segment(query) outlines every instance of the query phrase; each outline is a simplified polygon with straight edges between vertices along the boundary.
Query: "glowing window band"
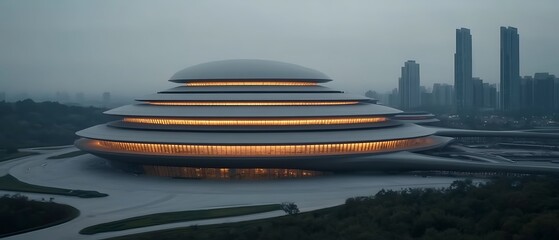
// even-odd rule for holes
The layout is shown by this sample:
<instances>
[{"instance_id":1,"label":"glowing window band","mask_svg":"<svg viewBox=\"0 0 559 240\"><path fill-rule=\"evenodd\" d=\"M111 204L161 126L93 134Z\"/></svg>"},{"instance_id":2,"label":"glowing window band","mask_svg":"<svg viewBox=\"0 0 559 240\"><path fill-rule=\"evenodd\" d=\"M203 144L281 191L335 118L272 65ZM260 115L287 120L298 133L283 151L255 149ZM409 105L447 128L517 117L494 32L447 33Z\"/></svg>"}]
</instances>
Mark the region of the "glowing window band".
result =
<instances>
[{"instance_id":1,"label":"glowing window band","mask_svg":"<svg viewBox=\"0 0 559 240\"><path fill-rule=\"evenodd\" d=\"M323 172L306 170L292 169L281 169L259 168L203 168L185 167L165 166L143 165L144 172L148 175L168 177L194 178L205 179L270 179L293 178L298 178L318 176L323 175Z\"/></svg>"},{"instance_id":2,"label":"glowing window band","mask_svg":"<svg viewBox=\"0 0 559 240\"><path fill-rule=\"evenodd\" d=\"M90 148L100 151L123 151L135 154L201 157L279 157L312 156L341 155L393 151L429 146L434 143L434 139L427 137L406 139L366 142L358 142L319 144L281 145L209 145L175 144L144 143L130 142L121 142L101 140L89 140L88 144Z\"/></svg>"},{"instance_id":3,"label":"glowing window band","mask_svg":"<svg viewBox=\"0 0 559 240\"><path fill-rule=\"evenodd\" d=\"M290 118L280 119L245 119L201 119L167 118L151 118L125 117L122 122L143 124L162 125L182 125L205 126L286 126L309 125L329 125L352 124L360 124L375 123L387 121L387 118L383 117L344 117L334 118L330 117L324 118L302 118L294 119Z\"/></svg>"},{"instance_id":4,"label":"glowing window band","mask_svg":"<svg viewBox=\"0 0 559 240\"><path fill-rule=\"evenodd\" d=\"M186 86L198 87L221 86L314 86L319 85L315 82L302 82L280 81L203 81L199 82L186 82Z\"/></svg>"},{"instance_id":5,"label":"glowing window band","mask_svg":"<svg viewBox=\"0 0 559 240\"><path fill-rule=\"evenodd\" d=\"M151 105L170 106L311 106L334 105L351 105L359 103L358 101L150 101L147 103Z\"/></svg>"}]
</instances>

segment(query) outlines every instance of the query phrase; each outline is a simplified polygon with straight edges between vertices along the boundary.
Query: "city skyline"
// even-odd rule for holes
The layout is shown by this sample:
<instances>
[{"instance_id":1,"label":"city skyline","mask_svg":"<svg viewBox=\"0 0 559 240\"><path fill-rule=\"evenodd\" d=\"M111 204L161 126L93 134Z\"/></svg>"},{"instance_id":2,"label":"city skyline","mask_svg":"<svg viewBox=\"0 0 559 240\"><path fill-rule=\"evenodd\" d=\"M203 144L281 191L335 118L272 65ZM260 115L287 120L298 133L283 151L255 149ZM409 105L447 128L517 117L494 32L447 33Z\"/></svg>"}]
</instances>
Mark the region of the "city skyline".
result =
<instances>
[{"instance_id":1,"label":"city skyline","mask_svg":"<svg viewBox=\"0 0 559 240\"><path fill-rule=\"evenodd\" d=\"M149 89L169 87L165 80L170 71L199 62L235 58L272 59L288 61L313 67L341 81L331 85L349 92L362 93L364 88L384 92L396 86L391 80L401 75L397 69L405 59L414 59L422 63L423 82L429 86L435 83L453 83L453 68L454 30L460 27L471 29L474 36L473 68L476 75L491 83L499 83L499 27L511 25L522 30L523 40L520 46L523 53L520 75L531 75L536 72L559 72L559 62L555 58L559 53L559 33L547 30L554 27L554 11L559 5L556 1L543 1L533 2L509 1L505 12L500 2L470 1L459 5L442 1L411 3L404 1L370 2L352 1L341 4L312 1L304 4L289 2L276 3L246 2L241 4L218 1L210 3L166 2L157 4L146 1L97 3L93 2L56 2L52 3L9 1L0 2L0 29L3 33L0 49L0 88L11 94L26 91L31 95L41 92L85 92L86 96L93 92L99 93L110 91L116 96L125 95L130 97L149 93ZM222 4L227 11L214 11L216 2ZM394 16L413 17L414 22L400 18Z\"/></svg>"},{"instance_id":2,"label":"city skyline","mask_svg":"<svg viewBox=\"0 0 559 240\"><path fill-rule=\"evenodd\" d=\"M489 83L478 77L473 77L472 61L472 36L469 29L465 28L456 29L454 64L454 86L446 83L433 83L433 88L429 89L428 85L421 85L419 79L419 65L413 60L408 60L402 68L396 92L388 94L397 96L384 98L382 93L375 92L376 97L386 104L408 110L428 106L452 106L459 112L463 110L496 109L511 111L533 108L543 112L559 107L559 81L554 75L547 72L534 72L534 78L528 76L520 77L519 72L520 66L519 39L518 28L510 27L500 27L501 44L500 49L500 78L499 93L496 89L498 85L494 83ZM65 91L56 91L54 96L38 98L42 100L52 100L64 103L83 105L94 105L105 107L111 105L116 106L130 102L132 99L121 98L116 102L112 102L110 92L106 91L102 93L100 101L90 98L86 100L84 92L76 92L73 98ZM7 101L22 100L30 96L26 93L8 95L3 91L0 98Z\"/></svg>"},{"instance_id":3,"label":"city skyline","mask_svg":"<svg viewBox=\"0 0 559 240\"><path fill-rule=\"evenodd\" d=\"M5 193L0 199L0 213L5 221L0 236L12 239L161 239L319 239L559 239L559 191L553 188L559 184L559 33L555 30L559 0L456 1L436 0L261 1L257 0L156 1L146 0L90 1L1 0L0 7L0 188Z\"/></svg>"}]
</instances>

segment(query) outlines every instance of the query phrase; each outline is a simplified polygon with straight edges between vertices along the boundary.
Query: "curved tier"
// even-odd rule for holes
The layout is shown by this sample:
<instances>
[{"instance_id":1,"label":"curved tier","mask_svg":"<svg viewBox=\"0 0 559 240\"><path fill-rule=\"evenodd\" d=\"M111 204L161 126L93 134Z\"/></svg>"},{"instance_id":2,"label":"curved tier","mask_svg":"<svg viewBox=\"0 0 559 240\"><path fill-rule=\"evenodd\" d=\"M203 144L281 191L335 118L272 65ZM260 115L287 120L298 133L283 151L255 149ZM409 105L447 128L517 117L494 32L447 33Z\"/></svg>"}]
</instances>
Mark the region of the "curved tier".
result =
<instances>
[{"instance_id":1,"label":"curved tier","mask_svg":"<svg viewBox=\"0 0 559 240\"><path fill-rule=\"evenodd\" d=\"M217 80L238 81L243 81L250 80L254 81L263 80L277 80L311 82L327 82L332 80L329 77L322 73L312 69L293 64L267 60L243 59L238 59L234 60L228 60L216 61L195 65L184 69L176 73L171 77L170 81L180 83L199 81Z\"/></svg>"},{"instance_id":2,"label":"curved tier","mask_svg":"<svg viewBox=\"0 0 559 240\"><path fill-rule=\"evenodd\" d=\"M204 168L266 168L299 169L326 171L348 170L359 171L375 170L364 168L359 164L357 168L351 167L358 162L373 162L379 159L383 159L384 154L399 151L416 151L445 146L451 139L434 136L421 138L411 146L402 146L378 148L368 148L372 151L348 152L317 155L300 154L300 151L288 156L273 155L269 154L262 156L224 156L221 152L211 156L194 156L186 154L163 153L158 151L158 147L162 147L163 143L152 146L147 145L129 146L134 143L108 142L100 144L98 140L80 139L75 144L79 148L99 156L116 162L130 164L137 166L145 165L172 166L182 166ZM306 145L297 147L310 151L317 149L317 145ZM318 149L330 149L333 145L318 147ZM376 143L380 145L390 143L390 141L383 141ZM296 148L297 146L281 146L282 149L291 148ZM219 150L221 146L208 146L212 149ZM226 146L233 150L229 152L235 152L235 146ZM107 147L114 144L121 147ZM209 147L196 145L203 149ZM181 148L190 146L179 146L179 153ZM367 142L369 146L375 143Z\"/></svg>"},{"instance_id":3,"label":"curved tier","mask_svg":"<svg viewBox=\"0 0 559 240\"><path fill-rule=\"evenodd\" d=\"M397 114L403 111L379 105L371 104L338 105L330 106L262 106L257 107L251 106L183 106L179 107L169 106L160 106L145 104L135 104L133 105L128 105L109 110L103 113L110 115L121 116L169 117L269 117L324 117L347 116L380 116Z\"/></svg>"},{"instance_id":4,"label":"curved tier","mask_svg":"<svg viewBox=\"0 0 559 240\"><path fill-rule=\"evenodd\" d=\"M433 114L424 112L403 112L405 113L400 113L392 117L395 121L396 120L407 123L424 124L439 122L440 120L436 118Z\"/></svg>"},{"instance_id":5,"label":"curved tier","mask_svg":"<svg viewBox=\"0 0 559 240\"><path fill-rule=\"evenodd\" d=\"M260 145L211 145L189 144L148 143L134 142L129 142L98 140L91 140L83 141L82 146L86 148L101 150L108 152L115 152L131 154L145 154L163 156L177 156L197 158L205 157L216 158L241 158L286 157L305 157L338 156L380 153L414 149L431 147L436 144L431 137L418 137L414 138L391 140L385 140L362 142L345 142L313 144L300 144L278 145L274 144Z\"/></svg>"},{"instance_id":6,"label":"curved tier","mask_svg":"<svg viewBox=\"0 0 559 240\"><path fill-rule=\"evenodd\" d=\"M310 123L306 125L236 125L224 124L220 125L216 124L206 125L188 125L166 124L147 124L127 122L123 121L114 121L107 124L107 125L112 127L145 130L185 131L214 131L221 132L219 131L232 132L246 132L259 131L270 132L293 131L317 131L332 130L355 129L378 128L399 126L402 122L389 120L374 123L346 124L314 124Z\"/></svg>"},{"instance_id":7,"label":"curved tier","mask_svg":"<svg viewBox=\"0 0 559 240\"><path fill-rule=\"evenodd\" d=\"M166 93L343 93L343 91L336 90L321 86L237 86L217 87L213 86L203 87L180 86L173 88L158 92L163 94Z\"/></svg>"},{"instance_id":8,"label":"curved tier","mask_svg":"<svg viewBox=\"0 0 559 240\"><path fill-rule=\"evenodd\" d=\"M88 128L77 132L78 136L91 139L130 142L157 143L198 144L232 144L249 145L272 144L308 144L329 143L360 142L403 139L427 136L433 134L434 130L412 124L404 124L397 127L373 129L335 130L327 131L307 131L303 132L299 131L292 132L288 131L271 133L267 132L183 132L136 130L124 129L111 127L104 124Z\"/></svg>"},{"instance_id":9,"label":"curved tier","mask_svg":"<svg viewBox=\"0 0 559 240\"><path fill-rule=\"evenodd\" d=\"M363 96L341 93L250 93L222 93L206 94L194 93L184 94L168 93L166 94L154 94L135 99L139 101L149 102L154 101L367 101L370 99Z\"/></svg>"}]
</instances>

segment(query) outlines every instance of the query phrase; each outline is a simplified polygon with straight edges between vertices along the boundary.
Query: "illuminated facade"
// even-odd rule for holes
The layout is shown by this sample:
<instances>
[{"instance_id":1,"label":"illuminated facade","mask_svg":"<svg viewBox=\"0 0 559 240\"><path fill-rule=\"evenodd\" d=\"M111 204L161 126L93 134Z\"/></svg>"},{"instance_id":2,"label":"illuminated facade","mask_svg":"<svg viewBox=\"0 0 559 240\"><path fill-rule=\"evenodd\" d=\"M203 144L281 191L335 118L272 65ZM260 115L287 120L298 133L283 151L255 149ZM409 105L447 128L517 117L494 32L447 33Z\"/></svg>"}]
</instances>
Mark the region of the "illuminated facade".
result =
<instances>
[{"instance_id":1,"label":"illuminated facade","mask_svg":"<svg viewBox=\"0 0 559 240\"><path fill-rule=\"evenodd\" d=\"M254 101L216 101L212 102L202 101L161 101L157 102L153 101L148 103L152 105L173 106L310 106L333 105L345 105L356 104L360 102L354 101L307 101L303 102L295 101L262 101L258 102Z\"/></svg>"},{"instance_id":2,"label":"illuminated facade","mask_svg":"<svg viewBox=\"0 0 559 240\"><path fill-rule=\"evenodd\" d=\"M104 114L119 116L121 120L93 127L77 132L81 138L75 143L78 148L110 160L114 165L149 174L172 177L225 179L230 178L283 178L315 176L325 172L364 170L379 170L365 167L372 161L381 161L390 153L422 151L443 146L451 139L432 135L434 131L395 118L402 111L376 104L374 100L361 96L353 95L319 85L332 80L325 75L314 70L291 64L261 60L226 60L196 65L177 72L170 80L180 86L138 99L139 103L110 110Z\"/></svg>"}]
</instances>

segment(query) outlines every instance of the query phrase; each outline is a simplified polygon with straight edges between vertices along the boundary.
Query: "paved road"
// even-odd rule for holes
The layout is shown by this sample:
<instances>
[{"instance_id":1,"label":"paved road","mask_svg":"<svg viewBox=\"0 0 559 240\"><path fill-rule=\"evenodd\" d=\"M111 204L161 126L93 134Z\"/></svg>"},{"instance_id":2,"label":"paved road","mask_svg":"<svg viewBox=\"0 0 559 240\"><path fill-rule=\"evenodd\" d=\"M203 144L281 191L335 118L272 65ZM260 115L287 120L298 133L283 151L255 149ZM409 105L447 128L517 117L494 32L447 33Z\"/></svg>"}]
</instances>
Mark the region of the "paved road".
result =
<instances>
[{"instance_id":1,"label":"paved road","mask_svg":"<svg viewBox=\"0 0 559 240\"><path fill-rule=\"evenodd\" d=\"M40 150L41 154L0 163L0 174L10 173L22 181L33 184L73 189L94 190L109 194L109 197L88 199L40 194L24 194L36 199L55 197L54 201L71 205L82 211L79 217L67 223L41 230L14 236L6 239L96 239L174 227L230 222L270 217L283 215L282 211L236 217L170 224L124 231L99 234L89 236L78 234L79 230L92 225L142 215L163 212L275 203L287 201L296 203L302 211L308 211L343 204L348 197L372 195L383 189L398 189L412 187L447 187L457 178L445 177L434 177L426 178L410 175L338 175L301 179L246 181L194 180L176 179L129 174L109 167L104 160L88 154L66 159L45 159L49 156L75 151L73 147L60 150Z\"/></svg>"}]
</instances>

